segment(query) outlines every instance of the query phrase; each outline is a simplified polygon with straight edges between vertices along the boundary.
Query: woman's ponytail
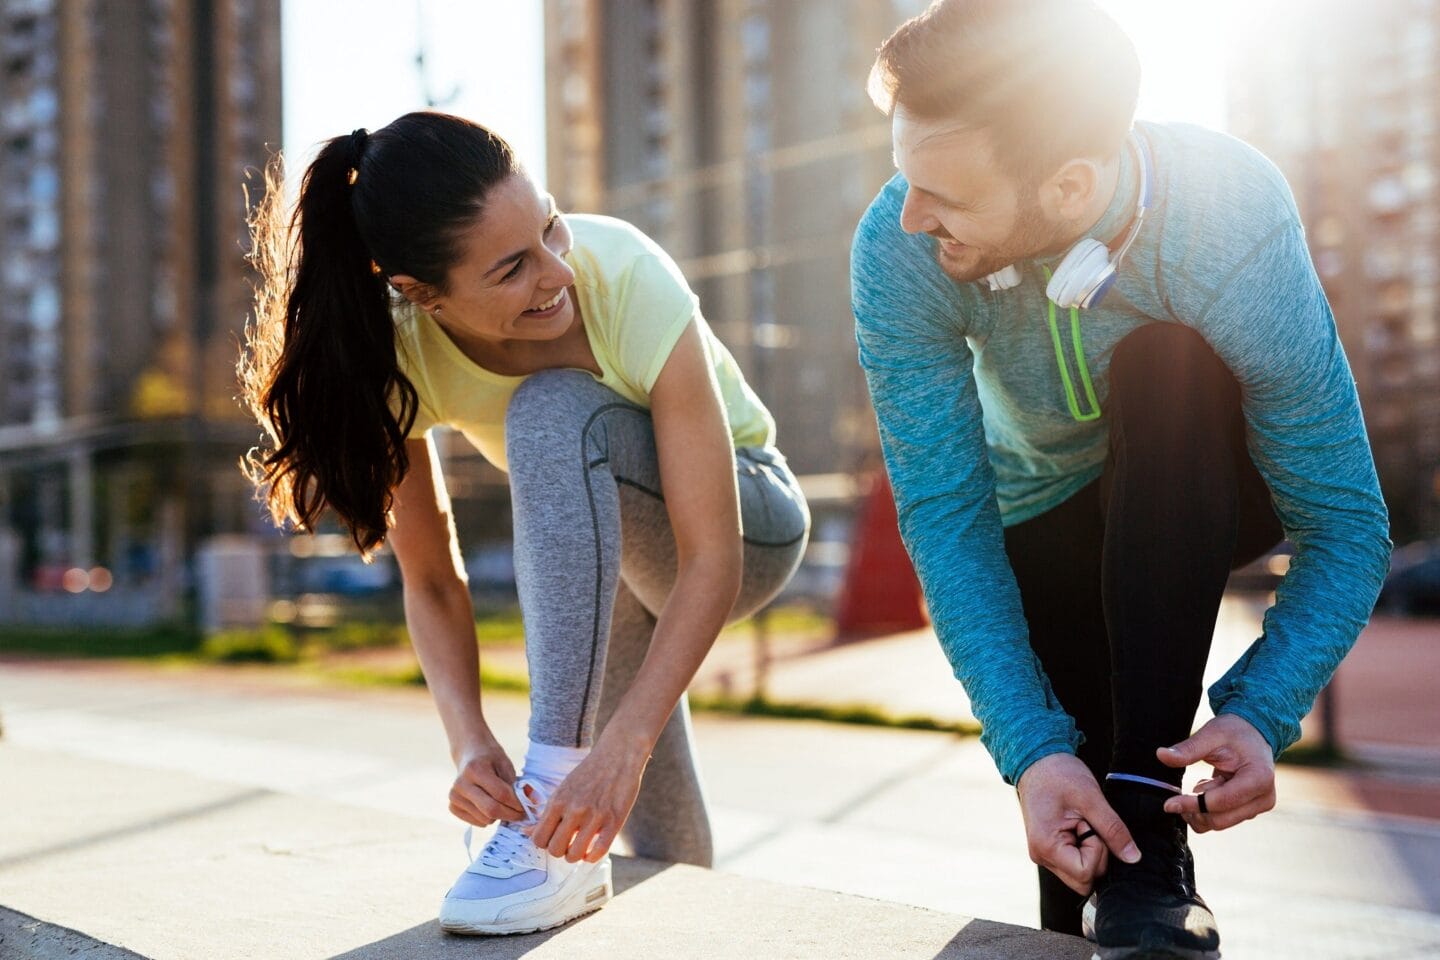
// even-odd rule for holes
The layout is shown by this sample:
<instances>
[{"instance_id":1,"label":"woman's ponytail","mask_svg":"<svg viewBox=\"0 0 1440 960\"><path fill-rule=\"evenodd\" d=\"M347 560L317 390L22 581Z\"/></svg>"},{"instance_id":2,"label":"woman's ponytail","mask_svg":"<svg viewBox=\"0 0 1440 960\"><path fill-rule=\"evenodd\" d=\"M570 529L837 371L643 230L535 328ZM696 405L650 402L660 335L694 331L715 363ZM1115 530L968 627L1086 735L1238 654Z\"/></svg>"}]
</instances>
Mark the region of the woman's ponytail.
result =
<instances>
[{"instance_id":1,"label":"woman's ponytail","mask_svg":"<svg viewBox=\"0 0 1440 960\"><path fill-rule=\"evenodd\" d=\"M398 364L387 277L404 273L444 294L465 235L474 228L491 187L521 170L508 144L484 127L441 112L409 113L370 135L364 129L327 141L304 175L293 217L285 217L282 163L278 155L266 169L266 193L251 215L253 259L260 275L253 318L239 369L244 401L268 434L272 448L252 450L241 464L277 521L313 531L326 507L335 511L366 558L385 540L394 489L410 467L404 441L414 422L420 398Z\"/></svg>"},{"instance_id":2,"label":"woman's ponytail","mask_svg":"<svg viewBox=\"0 0 1440 960\"><path fill-rule=\"evenodd\" d=\"M274 232L284 180L278 156L267 173L267 195L252 221L258 241L255 247L265 286L249 336L251 357L241 365L247 403L269 433L274 449L247 457L247 474L263 489L274 520L313 530L327 505L348 525L356 545L366 557L384 540L393 490L409 467L404 442L418 407L415 389L398 368L388 291L357 228L350 195L363 163L364 131L328 141L304 175L290 233L295 240L287 252ZM290 290L283 300L272 284L283 279Z\"/></svg>"}]
</instances>

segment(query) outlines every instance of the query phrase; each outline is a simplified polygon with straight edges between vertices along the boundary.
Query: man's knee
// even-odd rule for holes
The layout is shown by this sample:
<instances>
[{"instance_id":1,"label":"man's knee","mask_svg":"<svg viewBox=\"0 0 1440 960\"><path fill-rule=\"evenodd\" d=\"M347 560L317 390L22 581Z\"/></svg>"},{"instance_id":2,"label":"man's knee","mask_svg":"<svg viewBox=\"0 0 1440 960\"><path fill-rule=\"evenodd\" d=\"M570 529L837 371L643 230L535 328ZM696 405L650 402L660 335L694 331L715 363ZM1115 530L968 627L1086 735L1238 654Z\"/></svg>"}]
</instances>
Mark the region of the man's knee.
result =
<instances>
[{"instance_id":1,"label":"man's knee","mask_svg":"<svg viewBox=\"0 0 1440 960\"><path fill-rule=\"evenodd\" d=\"M1202 418L1206 427L1229 426L1240 411L1240 388L1231 371L1200 334L1188 327L1172 323L1153 323L1142 327L1123 338L1115 348L1110 369L1110 413L1132 421L1136 416L1172 421L1176 415Z\"/></svg>"},{"instance_id":2,"label":"man's knee","mask_svg":"<svg viewBox=\"0 0 1440 960\"><path fill-rule=\"evenodd\" d=\"M1152 323L1141 327L1123 338L1116 346L1111 364L1112 380L1134 381L1165 385L1178 376L1185 381L1193 381L1196 373L1207 379L1233 380L1233 376L1223 362L1201 335L1190 327L1173 323Z\"/></svg>"}]
</instances>

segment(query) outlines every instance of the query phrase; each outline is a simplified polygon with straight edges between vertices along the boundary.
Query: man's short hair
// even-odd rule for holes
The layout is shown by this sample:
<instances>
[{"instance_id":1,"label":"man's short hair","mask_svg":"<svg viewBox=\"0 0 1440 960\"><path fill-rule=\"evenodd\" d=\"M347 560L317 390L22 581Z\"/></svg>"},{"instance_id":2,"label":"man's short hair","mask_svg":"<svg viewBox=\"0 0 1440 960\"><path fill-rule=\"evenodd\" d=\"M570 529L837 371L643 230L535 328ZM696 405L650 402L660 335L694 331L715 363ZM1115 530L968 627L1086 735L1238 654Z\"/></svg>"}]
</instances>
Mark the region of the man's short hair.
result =
<instances>
[{"instance_id":1,"label":"man's short hair","mask_svg":"<svg viewBox=\"0 0 1440 960\"><path fill-rule=\"evenodd\" d=\"M962 127L987 130L992 135L998 161L1019 181L1038 183L1074 157L1107 158L1121 147L1132 123L1138 95L1140 69L1133 43L1110 16L1089 0L936 0L926 11L901 25L882 45L870 74L868 88L872 100L888 117L900 106L909 115L928 121L953 121Z\"/></svg>"}]
</instances>

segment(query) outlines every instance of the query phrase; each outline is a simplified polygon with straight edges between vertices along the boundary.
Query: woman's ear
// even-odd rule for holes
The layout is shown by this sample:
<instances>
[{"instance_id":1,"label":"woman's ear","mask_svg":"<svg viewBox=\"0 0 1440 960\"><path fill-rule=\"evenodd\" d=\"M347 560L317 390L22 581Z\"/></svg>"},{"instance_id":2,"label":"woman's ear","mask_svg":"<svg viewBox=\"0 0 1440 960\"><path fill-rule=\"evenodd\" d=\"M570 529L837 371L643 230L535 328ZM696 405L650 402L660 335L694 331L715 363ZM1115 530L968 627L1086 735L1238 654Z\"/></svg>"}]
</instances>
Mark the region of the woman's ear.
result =
<instances>
[{"instance_id":1,"label":"woman's ear","mask_svg":"<svg viewBox=\"0 0 1440 960\"><path fill-rule=\"evenodd\" d=\"M412 304L428 312L438 305L439 293L432 285L420 281L410 275L396 274L388 277L388 282L393 287Z\"/></svg>"}]
</instances>

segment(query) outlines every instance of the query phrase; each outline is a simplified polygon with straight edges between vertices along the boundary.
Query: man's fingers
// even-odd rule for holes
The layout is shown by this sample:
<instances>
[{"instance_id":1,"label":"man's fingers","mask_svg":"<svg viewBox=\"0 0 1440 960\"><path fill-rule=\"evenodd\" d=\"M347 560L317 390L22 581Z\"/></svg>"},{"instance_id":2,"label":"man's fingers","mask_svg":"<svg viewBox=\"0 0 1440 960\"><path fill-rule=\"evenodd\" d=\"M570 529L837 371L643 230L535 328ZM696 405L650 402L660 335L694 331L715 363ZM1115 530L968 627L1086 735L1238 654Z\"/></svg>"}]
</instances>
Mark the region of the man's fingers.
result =
<instances>
[{"instance_id":1,"label":"man's fingers","mask_svg":"<svg viewBox=\"0 0 1440 960\"><path fill-rule=\"evenodd\" d=\"M1055 846L1047 851L1042 851L1038 862L1049 870L1075 892L1083 895L1090 893L1093 886L1093 872L1087 869L1085 856L1081 848L1065 842L1057 842Z\"/></svg>"},{"instance_id":2,"label":"man's fingers","mask_svg":"<svg viewBox=\"0 0 1440 960\"><path fill-rule=\"evenodd\" d=\"M1136 863L1142 856L1128 829L1120 818L1104 799L1097 789L1090 809L1083 811L1084 818L1098 834L1110 851L1127 863Z\"/></svg>"},{"instance_id":3,"label":"man's fingers","mask_svg":"<svg viewBox=\"0 0 1440 960\"><path fill-rule=\"evenodd\" d=\"M1209 786L1202 792L1205 799L1205 812L1200 809L1200 794L1184 794L1167 799L1164 805L1165 812L1185 814L1208 813L1211 817L1240 808L1273 791L1273 779L1266 777L1259 771L1242 770L1227 781Z\"/></svg>"},{"instance_id":4,"label":"man's fingers","mask_svg":"<svg viewBox=\"0 0 1440 960\"><path fill-rule=\"evenodd\" d=\"M1108 865L1108 849L1097 834L1081 842L1079 846L1082 867L1084 876L1092 879L1104 874Z\"/></svg>"},{"instance_id":5,"label":"man's fingers","mask_svg":"<svg viewBox=\"0 0 1440 960\"><path fill-rule=\"evenodd\" d=\"M1204 833L1213 830L1224 830L1269 811L1275 806L1275 795L1271 793L1260 797L1238 808L1217 814L1202 815L1198 814L1185 818L1195 832Z\"/></svg>"},{"instance_id":6,"label":"man's fingers","mask_svg":"<svg viewBox=\"0 0 1440 960\"><path fill-rule=\"evenodd\" d=\"M1206 725L1190 737L1170 747L1157 748L1156 755L1161 762L1171 767L1185 767L1205 759L1213 751L1223 745L1223 741L1219 734Z\"/></svg>"}]
</instances>

